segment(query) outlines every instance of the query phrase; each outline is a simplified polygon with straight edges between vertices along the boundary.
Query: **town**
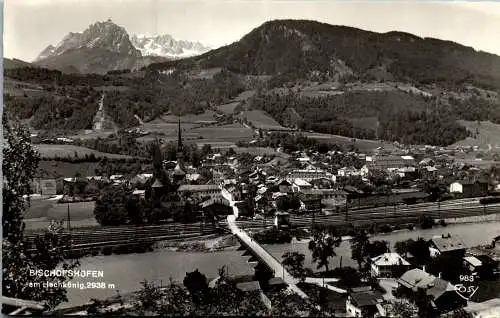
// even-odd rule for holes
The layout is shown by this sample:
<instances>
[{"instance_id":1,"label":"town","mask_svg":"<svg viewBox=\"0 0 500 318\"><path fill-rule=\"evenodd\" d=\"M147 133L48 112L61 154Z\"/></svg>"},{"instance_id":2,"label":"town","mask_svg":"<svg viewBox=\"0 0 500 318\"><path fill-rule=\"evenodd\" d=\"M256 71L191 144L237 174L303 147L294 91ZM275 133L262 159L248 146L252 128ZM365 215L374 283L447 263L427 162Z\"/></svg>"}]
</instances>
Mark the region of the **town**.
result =
<instances>
[{"instance_id":1,"label":"town","mask_svg":"<svg viewBox=\"0 0 500 318\"><path fill-rule=\"evenodd\" d=\"M272 154L252 155L248 153L236 153L236 145L206 143L199 147L199 161L196 168L186 155L181 123L179 119L175 161L164 160L166 146L158 140L151 149L152 171L135 175L115 175L77 176L59 179L35 179L32 185L34 202L55 199L67 204L67 214L59 221L72 238L72 253L82 257L86 255L136 253L151 251L156 242L168 240L188 240L236 234L240 248L257 264L252 281L239 283L236 287L246 292L272 293L293 285L303 297L311 298L318 289L322 293L321 308L337 316L387 317L398 308L444 314L461 309L471 313L483 307L495 306L497 288L487 292L480 288L479 293L460 294L456 286L465 290L498 283L500 252L495 245L500 236L488 238L491 243L471 247L458 235L450 235L446 227L449 222L468 219L472 222L496 219L500 206L498 173L494 165L487 169L455 162L451 153L468 150L430 147L405 149L400 146L391 151L376 149L370 154L306 140L300 132L288 133L258 130L253 145L279 141ZM270 255L257 244L284 244L303 239L317 243L320 247L309 246L319 271L304 268L304 254L299 252L284 253L282 261L265 261ZM416 230L442 227L442 234L425 239L399 241L391 244L383 240L369 240L375 234ZM345 239L349 240L355 266L329 268L329 256L335 256L335 248ZM80 217L70 208L74 203L94 201L96 226L90 228L80 227L77 221ZM467 305L473 295L487 299L474 305ZM29 242L35 240L36 226L27 238Z\"/></svg>"}]
</instances>

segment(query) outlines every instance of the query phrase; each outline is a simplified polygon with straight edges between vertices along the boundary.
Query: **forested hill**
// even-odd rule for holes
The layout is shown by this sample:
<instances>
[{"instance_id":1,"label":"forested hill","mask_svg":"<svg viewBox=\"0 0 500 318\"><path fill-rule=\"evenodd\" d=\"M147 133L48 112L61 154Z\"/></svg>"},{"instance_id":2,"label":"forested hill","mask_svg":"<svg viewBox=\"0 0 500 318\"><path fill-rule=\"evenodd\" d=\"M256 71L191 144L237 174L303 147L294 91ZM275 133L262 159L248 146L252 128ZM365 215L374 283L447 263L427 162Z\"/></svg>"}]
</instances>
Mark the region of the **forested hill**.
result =
<instances>
[{"instance_id":1,"label":"forested hill","mask_svg":"<svg viewBox=\"0 0 500 318\"><path fill-rule=\"evenodd\" d=\"M149 65L149 69L162 69L174 67L183 68L201 67L199 68L226 67L233 72L258 75L285 75L289 78L318 77L353 76L359 79L381 79L427 84L436 82L443 85L452 86L468 83L479 87L496 90L500 88L500 57L452 42L430 38L422 38L402 32L377 33L344 26L335 26L319 22L303 20L276 20L265 23L252 31L237 42L190 59Z\"/></svg>"},{"instance_id":2,"label":"forested hill","mask_svg":"<svg viewBox=\"0 0 500 318\"><path fill-rule=\"evenodd\" d=\"M447 41L419 37L401 32L375 33L348 27L301 20L278 20L265 23L244 36L240 41L189 59L153 64L139 71L115 70L104 75L90 74L71 74L39 68L19 66L5 70L6 84L4 88L6 109L29 121L33 128L43 130L80 130L91 129L101 92L105 91L104 111L119 128L139 126L140 120L146 122L168 112L176 115L203 113L207 108L217 112L217 106L231 101L243 91L256 91L252 97L238 104L236 112L253 109L264 110L282 125L312 131L357 138L382 139L410 144L450 145L473 134L456 120L500 122L500 57Z\"/></svg>"}]
</instances>

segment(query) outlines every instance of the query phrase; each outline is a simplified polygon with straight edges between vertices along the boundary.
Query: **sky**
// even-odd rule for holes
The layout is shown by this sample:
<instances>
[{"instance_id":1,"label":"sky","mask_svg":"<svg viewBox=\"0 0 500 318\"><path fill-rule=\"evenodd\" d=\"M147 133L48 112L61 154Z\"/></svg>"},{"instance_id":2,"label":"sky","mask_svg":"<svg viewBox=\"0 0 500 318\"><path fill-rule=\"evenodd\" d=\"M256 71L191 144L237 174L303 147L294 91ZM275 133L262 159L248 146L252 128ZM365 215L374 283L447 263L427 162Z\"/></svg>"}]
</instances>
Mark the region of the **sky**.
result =
<instances>
[{"instance_id":1,"label":"sky","mask_svg":"<svg viewBox=\"0 0 500 318\"><path fill-rule=\"evenodd\" d=\"M310 19L337 25L345 25L378 32L399 31L409 32L422 37L431 37L454 41L480 50L500 55L500 2L474 2L414 0L407 1L397 0L390 1L374 0L368 1L334 0L326 1L318 0L155 0L4 0L4 57L32 61L49 44L56 45L68 32L81 32L94 22L107 20L109 18L126 29L130 35L135 34L153 35L162 34L170 34L176 39L198 41L215 48L238 40L247 33L267 21L275 19Z\"/></svg>"}]
</instances>

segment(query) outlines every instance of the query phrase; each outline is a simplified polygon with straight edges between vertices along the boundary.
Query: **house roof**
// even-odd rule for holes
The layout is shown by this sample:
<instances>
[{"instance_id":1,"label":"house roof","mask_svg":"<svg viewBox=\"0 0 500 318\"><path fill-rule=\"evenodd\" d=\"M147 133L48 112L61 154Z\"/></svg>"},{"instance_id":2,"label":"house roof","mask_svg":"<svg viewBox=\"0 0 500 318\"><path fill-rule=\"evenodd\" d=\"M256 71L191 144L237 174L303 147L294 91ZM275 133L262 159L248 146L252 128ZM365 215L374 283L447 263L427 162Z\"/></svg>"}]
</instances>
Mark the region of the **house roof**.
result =
<instances>
[{"instance_id":1,"label":"house roof","mask_svg":"<svg viewBox=\"0 0 500 318\"><path fill-rule=\"evenodd\" d=\"M221 198L212 198L205 201L200 204L201 207L204 208L208 207L215 204L219 204L224 205L229 207L230 206L229 201L224 198L220 197Z\"/></svg>"},{"instance_id":2,"label":"house roof","mask_svg":"<svg viewBox=\"0 0 500 318\"><path fill-rule=\"evenodd\" d=\"M363 191L360 190L353 186L347 185L345 187L344 185L344 190L348 192L353 193L363 194Z\"/></svg>"},{"instance_id":3,"label":"house roof","mask_svg":"<svg viewBox=\"0 0 500 318\"><path fill-rule=\"evenodd\" d=\"M433 296L435 300L437 299L446 292L452 291L456 290L453 285L447 281L427 273L420 269L416 268L406 272L397 282L408 288L414 289L419 288L427 289L426 290L427 295Z\"/></svg>"},{"instance_id":4,"label":"house roof","mask_svg":"<svg viewBox=\"0 0 500 318\"><path fill-rule=\"evenodd\" d=\"M373 290L370 290L366 291L362 291L349 293L353 301L360 307L367 306L376 305L382 302L383 302L384 299L381 294Z\"/></svg>"},{"instance_id":5,"label":"house roof","mask_svg":"<svg viewBox=\"0 0 500 318\"><path fill-rule=\"evenodd\" d=\"M188 174L186 175L186 179L191 181L195 181L199 179L201 175L197 173L193 173L195 174Z\"/></svg>"},{"instance_id":6,"label":"house roof","mask_svg":"<svg viewBox=\"0 0 500 318\"><path fill-rule=\"evenodd\" d=\"M261 290L261 289L260 285L258 281L252 281L248 282L245 282L237 284L236 287L240 290L246 292Z\"/></svg>"},{"instance_id":7,"label":"house roof","mask_svg":"<svg viewBox=\"0 0 500 318\"><path fill-rule=\"evenodd\" d=\"M294 180L294 184L298 186L310 186L312 185L308 182L302 179L298 178L297 178Z\"/></svg>"},{"instance_id":8,"label":"house roof","mask_svg":"<svg viewBox=\"0 0 500 318\"><path fill-rule=\"evenodd\" d=\"M468 257L464 257L464 260L474 266L477 267L482 265L482 262L477 258L473 256L466 256Z\"/></svg>"},{"instance_id":9,"label":"house roof","mask_svg":"<svg viewBox=\"0 0 500 318\"><path fill-rule=\"evenodd\" d=\"M435 300L436 299L437 299L446 292L452 291L456 291L453 285L447 281L444 280L440 278L435 278L435 280L428 286L430 287L427 291L427 295L433 296Z\"/></svg>"},{"instance_id":10,"label":"house roof","mask_svg":"<svg viewBox=\"0 0 500 318\"><path fill-rule=\"evenodd\" d=\"M278 185L292 186L291 185L291 183L285 179L280 180L277 184Z\"/></svg>"},{"instance_id":11,"label":"house roof","mask_svg":"<svg viewBox=\"0 0 500 318\"><path fill-rule=\"evenodd\" d=\"M278 277L275 277L271 278L268 282L268 284L271 286L275 285L274 286L286 285L286 284L283 280L283 279Z\"/></svg>"},{"instance_id":12,"label":"house roof","mask_svg":"<svg viewBox=\"0 0 500 318\"><path fill-rule=\"evenodd\" d=\"M433 237L431 240L432 243L438 251L442 253L450 251L466 249L468 247L467 246L459 236L453 236L449 235L445 237L441 236L437 237Z\"/></svg>"},{"instance_id":13,"label":"house roof","mask_svg":"<svg viewBox=\"0 0 500 318\"><path fill-rule=\"evenodd\" d=\"M397 253L385 253L383 254L378 256L371 259L374 264L378 266L409 265L411 264L408 262Z\"/></svg>"},{"instance_id":14,"label":"house roof","mask_svg":"<svg viewBox=\"0 0 500 318\"><path fill-rule=\"evenodd\" d=\"M176 175L186 175L185 171L183 169L179 163L175 166L173 174Z\"/></svg>"},{"instance_id":15,"label":"house roof","mask_svg":"<svg viewBox=\"0 0 500 318\"><path fill-rule=\"evenodd\" d=\"M472 185L477 183L482 184L488 184L488 181L479 179L477 180L458 180L454 182L462 185Z\"/></svg>"},{"instance_id":16,"label":"house roof","mask_svg":"<svg viewBox=\"0 0 500 318\"><path fill-rule=\"evenodd\" d=\"M158 179L156 179L152 186L154 188L160 188L164 186L160 180Z\"/></svg>"},{"instance_id":17,"label":"house roof","mask_svg":"<svg viewBox=\"0 0 500 318\"><path fill-rule=\"evenodd\" d=\"M434 281L435 278L436 277L420 269L416 268L404 273L398 281L402 285L408 288L414 288L418 287L425 288Z\"/></svg>"},{"instance_id":18,"label":"house roof","mask_svg":"<svg viewBox=\"0 0 500 318\"><path fill-rule=\"evenodd\" d=\"M205 191L216 190L220 190L219 186L217 185L212 184L198 185L192 185L186 184L179 186L179 187L177 191L181 192L184 191Z\"/></svg>"}]
</instances>

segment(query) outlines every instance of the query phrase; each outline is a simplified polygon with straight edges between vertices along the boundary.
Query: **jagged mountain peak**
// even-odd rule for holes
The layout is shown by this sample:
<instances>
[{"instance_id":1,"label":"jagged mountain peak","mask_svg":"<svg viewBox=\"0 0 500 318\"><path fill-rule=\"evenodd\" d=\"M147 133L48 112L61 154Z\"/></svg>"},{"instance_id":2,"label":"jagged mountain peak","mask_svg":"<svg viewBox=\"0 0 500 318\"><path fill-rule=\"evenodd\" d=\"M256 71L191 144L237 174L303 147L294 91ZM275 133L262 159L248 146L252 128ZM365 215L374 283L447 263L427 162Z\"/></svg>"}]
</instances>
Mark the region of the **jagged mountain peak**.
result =
<instances>
[{"instance_id":1,"label":"jagged mountain peak","mask_svg":"<svg viewBox=\"0 0 500 318\"><path fill-rule=\"evenodd\" d=\"M143 56L161 56L175 59L176 58L182 58L194 56L202 54L210 50L211 48L199 42L193 42L189 41L177 40L171 35L167 34L152 36L134 34L131 38L132 42L137 49L140 50Z\"/></svg>"},{"instance_id":2,"label":"jagged mountain peak","mask_svg":"<svg viewBox=\"0 0 500 318\"><path fill-rule=\"evenodd\" d=\"M140 57L141 55L140 51L136 49L131 42L128 34L124 27L115 24L110 18L106 21L99 21L88 26L89 27L82 32L69 32L56 46L50 45L37 57L36 61L42 60L61 55L70 51L81 49L100 49L115 53L136 57Z\"/></svg>"}]
</instances>

